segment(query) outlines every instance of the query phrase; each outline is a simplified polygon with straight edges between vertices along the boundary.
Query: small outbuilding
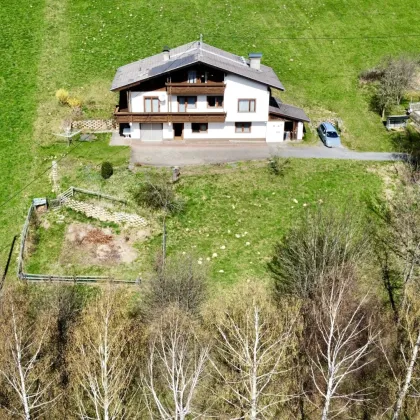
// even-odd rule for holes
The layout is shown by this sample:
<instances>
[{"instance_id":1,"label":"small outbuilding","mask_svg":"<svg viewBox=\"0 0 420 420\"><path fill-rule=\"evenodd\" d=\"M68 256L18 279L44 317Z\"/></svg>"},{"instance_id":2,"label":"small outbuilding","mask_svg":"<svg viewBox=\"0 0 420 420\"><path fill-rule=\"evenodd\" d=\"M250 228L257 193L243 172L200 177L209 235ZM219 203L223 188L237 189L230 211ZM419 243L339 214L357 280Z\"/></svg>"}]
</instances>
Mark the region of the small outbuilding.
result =
<instances>
[{"instance_id":1,"label":"small outbuilding","mask_svg":"<svg viewBox=\"0 0 420 420\"><path fill-rule=\"evenodd\" d=\"M407 120L410 118L409 115L390 115L389 117L388 115L386 122L386 126L387 130L393 130L404 129L407 125Z\"/></svg>"}]
</instances>

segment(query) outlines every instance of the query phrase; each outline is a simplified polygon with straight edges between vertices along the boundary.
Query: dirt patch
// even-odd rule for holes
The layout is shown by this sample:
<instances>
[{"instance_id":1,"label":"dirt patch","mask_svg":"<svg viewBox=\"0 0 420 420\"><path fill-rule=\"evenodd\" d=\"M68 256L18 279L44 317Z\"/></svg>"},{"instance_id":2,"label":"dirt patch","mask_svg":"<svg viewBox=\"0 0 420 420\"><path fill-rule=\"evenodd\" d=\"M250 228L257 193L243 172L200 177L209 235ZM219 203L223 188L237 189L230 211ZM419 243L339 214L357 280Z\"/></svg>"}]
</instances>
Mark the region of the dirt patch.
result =
<instances>
[{"instance_id":1,"label":"dirt patch","mask_svg":"<svg viewBox=\"0 0 420 420\"><path fill-rule=\"evenodd\" d=\"M138 256L138 252L133 247L134 243L148 238L151 234L146 230L139 230L131 229L130 231L119 234L114 233L111 228L102 229L89 224L77 223L73 223L68 226L65 236L65 241L60 258L60 263L65 264L90 265L109 266L122 263L131 263L135 261Z\"/></svg>"}]
</instances>

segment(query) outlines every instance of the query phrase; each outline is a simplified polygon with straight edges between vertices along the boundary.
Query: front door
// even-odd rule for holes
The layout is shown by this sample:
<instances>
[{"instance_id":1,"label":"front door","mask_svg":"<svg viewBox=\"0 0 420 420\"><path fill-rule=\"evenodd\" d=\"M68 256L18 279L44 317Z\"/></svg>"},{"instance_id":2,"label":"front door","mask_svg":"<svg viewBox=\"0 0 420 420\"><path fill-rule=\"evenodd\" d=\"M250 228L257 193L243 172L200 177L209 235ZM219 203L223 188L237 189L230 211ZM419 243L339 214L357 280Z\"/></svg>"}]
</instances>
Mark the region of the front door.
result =
<instances>
[{"instance_id":1,"label":"front door","mask_svg":"<svg viewBox=\"0 0 420 420\"><path fill-rule=\"evenodd\" d=\"M183 138L184 123L175 123L173 124L174 132L174 136L175 140L182 140Z\"/></svg>"}]
</instances>

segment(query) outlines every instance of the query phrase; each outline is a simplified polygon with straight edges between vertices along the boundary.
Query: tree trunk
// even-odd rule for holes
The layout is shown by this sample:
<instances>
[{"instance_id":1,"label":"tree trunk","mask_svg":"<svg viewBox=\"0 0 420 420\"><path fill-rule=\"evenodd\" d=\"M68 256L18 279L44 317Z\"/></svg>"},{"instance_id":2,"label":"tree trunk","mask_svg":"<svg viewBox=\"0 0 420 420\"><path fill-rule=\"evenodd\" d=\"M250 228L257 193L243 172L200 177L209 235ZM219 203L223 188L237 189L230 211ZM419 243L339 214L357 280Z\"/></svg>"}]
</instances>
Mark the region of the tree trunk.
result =
<instances>
[{"instance_id":1,"label":"tree trunk","mask_svg":"<svg viewBox=\"0 0 420 420\"><path fill-rule=\"evenodd\" d=\"M332 384L333 374L331 371L330 375L331 375L328 382L328 386L327 391L325 396L325 400L322 415L322 420L327 420L328 418L329 409L332 395Z\"/></svg>"},{"instance_id":2,"label":"tree trunk","mask_svg":"<svg viewBox=\"0 0 420 420\"><path fill-rule=\"evenodd\" d=\"M412 352L412 356L407 370L405 379L404 384L399 393L398 398L395 404L393 414L393 420L397 420L400 414L404 400L408 391L410 385L415 363L416 363L418 352L420 345L420 329L418 332L417 340L413 348Z\"/></svg>"},{"instance_id":3,"label":"tree trunk","mask_svg":"<svg viewBox=\"0 0 420 420\"><path fill-rule=\"evenodd\" d=\"M253 349L252 369L251 388L251 407L250 420L257 420L257 413L258 415L257 406L257 395L258 391L257 378L258 374L257 367L258 366L257 355L259 343L259 314L257 310L254 311L254 326L256 335L254 344Z\"/></svg>"},{"instance_id":4,"label":"tree trunk","mask_svg":"<svg viewBox=\"0 0 420 420\"><path fill-rule=\"evenodd\" d=\"M166 255L166 216L164 216L163 221L163 229L162 246L162 259L163 265L165 265Z\"/></svg>"}]
</instances>

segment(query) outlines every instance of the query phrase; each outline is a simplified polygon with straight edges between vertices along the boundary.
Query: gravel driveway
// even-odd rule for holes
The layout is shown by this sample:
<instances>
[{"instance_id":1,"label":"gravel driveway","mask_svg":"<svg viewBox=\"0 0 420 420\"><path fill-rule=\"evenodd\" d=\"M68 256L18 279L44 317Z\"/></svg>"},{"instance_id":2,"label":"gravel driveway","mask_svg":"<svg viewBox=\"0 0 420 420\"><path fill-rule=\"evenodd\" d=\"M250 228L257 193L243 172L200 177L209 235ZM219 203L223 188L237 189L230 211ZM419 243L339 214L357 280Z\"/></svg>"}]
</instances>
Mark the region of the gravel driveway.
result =
<instances>
[{"instance_id":1,"label":"gravel driveway","mask_svg":"<svg viewBox=\"0 0 420 420\"><path fill-rule=\"evenodd\" d=\"M329 149L322 145L308 146L279 145L255 144L225 144L221 145L207 144L184 144L170 145L163 143L152 144L131 142L132 153L131 158L131 163L158 166L180 166L235 162L240 161L265 159L275 155L283 157L308 158L345 159L367 161L393 161L402 159L404 155L394 153L372 152L357 152L342 148Z\"/></svg>"}]
</instances>

